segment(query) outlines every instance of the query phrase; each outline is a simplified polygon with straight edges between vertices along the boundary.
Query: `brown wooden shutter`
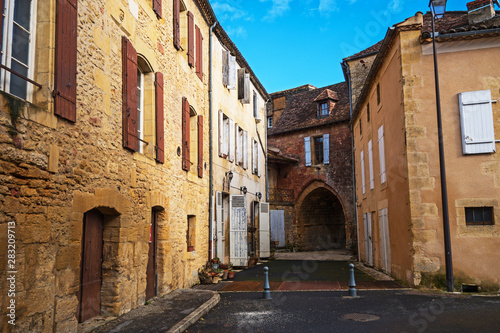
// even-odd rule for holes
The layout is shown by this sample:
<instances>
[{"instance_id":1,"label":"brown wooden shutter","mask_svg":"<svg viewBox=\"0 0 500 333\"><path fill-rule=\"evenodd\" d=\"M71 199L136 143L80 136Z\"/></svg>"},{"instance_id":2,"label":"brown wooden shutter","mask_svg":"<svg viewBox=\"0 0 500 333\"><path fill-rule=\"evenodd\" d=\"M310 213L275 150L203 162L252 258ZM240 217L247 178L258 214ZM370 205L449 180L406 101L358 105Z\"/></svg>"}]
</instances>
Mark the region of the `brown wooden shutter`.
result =
<instances>
[{"instance_id":1,"label":"brown wooden shutter","mask_svg":"<svg viewBox=\"0 0 500 333\"><path fill-rule=\"evenodd\" d=\"M200 79L201 80L203 81L203 38L201 32L201 31L197 25L196 28L196 73Z\"/></svg>"},{"instance_id":2,"label":"brown wooden shutter","mask_svg":"<svg viewBox=\"0 0 500 333\"><path fill-rule=\"evenodd\" d=\"M174 46L177 50L181 50L180 29L180 0L173 0L174 4L174 13L173 24Z\"/></svg>"},{"instance_id":3,"label":"brown wooden shutter","mask_svg":"<svg viewBox=\"0 0 500 333\"><path fill-rule=\"evenodd\" d=\"M187 98L183 97L182 104L182 169L188 171L190 170L190 111L190 107Z\"/></svg>"},{"instance_id":4,"label":"brown wooden shutter","mask_svg":"<svg viewBox=\"0 0 500 333\"><path fill-rule=\"evenodd\" d=\"M156 159L159 163L164 163L164 97L163 99L164 86L163 73L157 72L155 76L155 92L156 96L155 100L156 106Z\"/></svg>"},{"instance_id":5,"label":"brown wooden shutter","mask_svg":"<svg viewBox=\"0 0 500 333\"><path fill-rule=\"evenodd\" d=\"M194 50L194 18L193 13L189 12L187 13L188 19L188 54L187 52L188 58L188 62L189 66L193 67L195 65L194 60L194 55L195 57Z\"/></svg>"},{"instance_id":6,"label":"brown wooden shutter","mask_svg":"<svg viewBox=\"0 0 500 333\"><path fill-rule=\"evenodd\" d=\"M55 69L55 88L53 92L54 102L54 113L59 116L73 122L76 122L76 75L77 53L77 0L61 0L57 2L56 27ZM3 9L3 0L1 9Z\"/></svg>"},{"instance_id":7,"label":"brown wooden shutter","mask_svg":"<svg viewBox=\"0 0 500 333\"><path fill-rule=\"evenodd\" d=\"M162 0L153 0L153 10L160 19L162 16Z\"/></svg>"},{"instance_id":8,"label":"brown wooden shutter","mask_svg":"<svg viewBox=\"0 0 500 333\"><path fill-rule=\"evenodd\" d=\"M203 116L199 114L198 119L198 177L203 178Z\"/></svg>"},{"instance_id":9,"label":"brown wooden shutter","mask_svg":"<svg viewBox=\"0 0 500 333\"><path fill-rule=\"evenodd\" d=\"M123 67L122 90L122 102L123 106L122 110L123 134L123 146L134 151L138 151L138 123L137 100L137 54L131 42L124 36L122 38L122 63Z\"/></svg>"}]
</instances>

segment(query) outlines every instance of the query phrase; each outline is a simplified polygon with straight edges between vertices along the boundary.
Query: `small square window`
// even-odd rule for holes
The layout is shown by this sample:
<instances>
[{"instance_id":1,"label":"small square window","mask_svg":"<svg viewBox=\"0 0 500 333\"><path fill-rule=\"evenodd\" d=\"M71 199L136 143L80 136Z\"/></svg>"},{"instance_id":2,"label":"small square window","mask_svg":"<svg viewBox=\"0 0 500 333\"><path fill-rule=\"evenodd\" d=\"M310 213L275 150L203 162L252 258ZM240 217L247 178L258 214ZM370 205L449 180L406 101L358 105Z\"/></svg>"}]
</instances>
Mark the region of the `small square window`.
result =
<instances>
[{"instance_id":1,"label":"small square window","mask_svg":"<svg viewBox=\"0 0 500 333\"><path fill-rule=\"evenodd\" d=\"M321 117L328 116L328 103L326 102L320 104L320 115Z\"/></svg>"},{"instance_id":2,"label":"small square window","mask_svg":"<svg viewBox=\"0 0 500 333\"><path fill-rule=\"evenodd\" d=\"M466 207L465 209L466 225L493 225L493 207Z\"/></svg>"}]
</instances>

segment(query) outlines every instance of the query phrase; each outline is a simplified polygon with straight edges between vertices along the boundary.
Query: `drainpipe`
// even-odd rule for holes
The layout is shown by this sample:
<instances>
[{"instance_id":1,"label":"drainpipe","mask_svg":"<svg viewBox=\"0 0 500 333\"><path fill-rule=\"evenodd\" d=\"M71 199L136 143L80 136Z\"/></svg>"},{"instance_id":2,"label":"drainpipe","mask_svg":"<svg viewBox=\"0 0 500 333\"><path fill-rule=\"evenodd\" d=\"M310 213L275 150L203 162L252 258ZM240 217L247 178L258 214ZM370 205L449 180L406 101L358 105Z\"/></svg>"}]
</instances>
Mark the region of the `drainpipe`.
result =
<instances>
[{"instance_id":1,"label":"drainpipe","mask_svg":"<svg viewBox=\"0 0 500 333\"><path fill-rule=\"evenodd\" d=\"M268 165L267 146L267 134L268 130L267 113L267 106L270 101L270 99L268 99L265 103L265 111L266 109L264 122L265 134L266 145L265 158L265 169L266 175L265 180L266 200L267 203L269 203L269 184Z\"/></svg>"},{"instance_id":2,"label":"drainpipe","mask_svg":"<svg viewBox=\"0 0 500 333\"><path fill-rule=\"evenodd\" d=\"M213 130L212 115L213 111L212 82L213 75L212 74L212 64L213 42L213 30L217 24L216 20L210 28L209 37L209 143L209 164L210 168L209 173L209 250L209 260L213 258L213 216Z\"/></svg>"},{"instance_id":3,"label":"drainpipe","mask_svg":"<svg viewBox=\"0 0 500 333\"><path fill-rule=\"evenodd\" d=\"M350 124L351 137L352 151L352 172L353 194L354 218L354 224L357 242L358 251L358 260L360 260L359 253L359 238L357 234L357 209L356 190L355 167L355 154L354 137L352 121L353 114L352 99L351 76L350 69L348 64L342 61L342 66L346 71L346 78L348 82L349 94L350 116L351 121Z\"/></svg>"}]
</instances>

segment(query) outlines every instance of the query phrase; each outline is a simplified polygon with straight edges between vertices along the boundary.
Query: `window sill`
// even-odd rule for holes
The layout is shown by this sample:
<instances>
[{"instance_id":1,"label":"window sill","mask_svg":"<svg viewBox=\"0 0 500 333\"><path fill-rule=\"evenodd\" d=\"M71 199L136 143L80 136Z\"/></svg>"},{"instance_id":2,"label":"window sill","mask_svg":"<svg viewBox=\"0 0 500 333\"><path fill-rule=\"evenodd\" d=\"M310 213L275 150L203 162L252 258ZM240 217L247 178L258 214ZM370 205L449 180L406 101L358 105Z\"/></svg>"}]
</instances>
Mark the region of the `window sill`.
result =
<instances>
[{"instance_id":1,"label":"window sill","mask_svg":"<svg viewBox=\"0 0 500 333\"><path fill-rule=\"evenodd\" d=\"M156 166L156 160L153 158L148 156L143 153L138 152L134 152L133 157L134 160L146 163L152 166Z\"/></svg>"}]
</instances>

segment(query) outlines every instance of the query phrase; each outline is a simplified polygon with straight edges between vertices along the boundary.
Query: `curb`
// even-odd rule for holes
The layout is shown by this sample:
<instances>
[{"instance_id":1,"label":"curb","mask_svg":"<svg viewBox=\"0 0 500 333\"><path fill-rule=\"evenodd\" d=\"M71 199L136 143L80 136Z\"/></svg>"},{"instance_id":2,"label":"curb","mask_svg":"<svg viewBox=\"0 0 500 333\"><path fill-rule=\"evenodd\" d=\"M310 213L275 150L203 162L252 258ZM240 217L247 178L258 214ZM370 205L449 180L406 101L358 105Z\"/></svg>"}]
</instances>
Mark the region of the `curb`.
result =
<instances>
[{"instance_id":1,"label":"curb","mask_svg":"<svg viewBox=\"0 0 500 333\"><path fill-rule=\"evenodd\" d=\"M164 333L181 333L185 331L188 327L192 325L219 303L220 299L220 294L213 292L214 294L210 300L209 300L192 312L186 317L167 331Z\"/></svg>"}]
</instances>

